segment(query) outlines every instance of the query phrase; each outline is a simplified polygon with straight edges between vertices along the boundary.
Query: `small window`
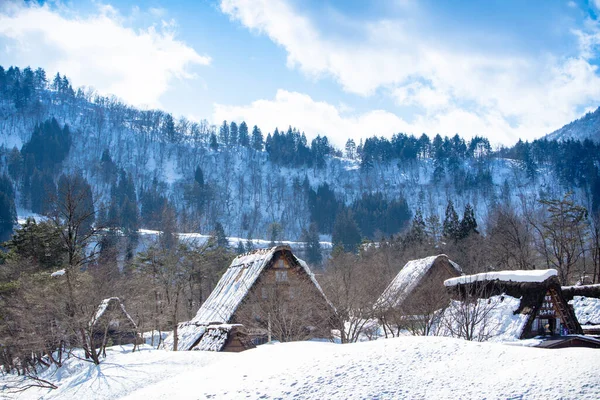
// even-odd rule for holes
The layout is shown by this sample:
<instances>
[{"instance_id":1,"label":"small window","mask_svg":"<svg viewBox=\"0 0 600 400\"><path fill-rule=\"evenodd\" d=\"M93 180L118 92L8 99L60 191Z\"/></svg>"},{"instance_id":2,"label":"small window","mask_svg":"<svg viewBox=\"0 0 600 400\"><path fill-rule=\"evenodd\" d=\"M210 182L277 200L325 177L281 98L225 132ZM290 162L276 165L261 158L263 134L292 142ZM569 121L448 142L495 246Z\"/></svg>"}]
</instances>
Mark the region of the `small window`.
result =
<instances>
[{"instance_id":1,"label":"small window","mask_svg":"<svg viewBox=\"0 0 600 400\"><path fill-rule=\"evenodd\" d=\"M281 270L283 271L276 271L276 281L279 282L287 282L288 280L287 271L285 270Z\"/></svg>"},{"instance_id":2,"label":"small window","mask_svg":"<svg viewBox=\"0 0 600 400\"><path fill-rule=\"evenodd\" d=\"M285 264L283 259L279 259L277 263L277 268L283 269L284 267L285 269Z\"/></svg>"},{"instance_id":3,"label":"small window","mask_svg":"<svg viewBox=\"0 0 600 400\"><path fill-rule=\"evenodd\" d=\"M269 292L268 288L263 286L261 289L261 295L263 299L267 299L269 296L268 297Z\"/></svg>"}]
</instances>

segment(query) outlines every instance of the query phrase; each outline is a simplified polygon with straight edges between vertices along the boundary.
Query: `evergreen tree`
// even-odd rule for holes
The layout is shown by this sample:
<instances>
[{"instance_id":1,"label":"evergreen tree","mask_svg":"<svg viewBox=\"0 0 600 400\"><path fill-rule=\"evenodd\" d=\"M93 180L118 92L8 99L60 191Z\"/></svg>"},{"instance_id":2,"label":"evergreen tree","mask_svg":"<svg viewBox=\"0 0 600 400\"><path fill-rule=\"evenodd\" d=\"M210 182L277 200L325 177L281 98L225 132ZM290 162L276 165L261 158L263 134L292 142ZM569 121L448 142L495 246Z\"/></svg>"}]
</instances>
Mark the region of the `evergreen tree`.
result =
<instances>
[{"instance_id":1,"label":"evergreen tree","mask_svg":"<svg viewBox=\"0 0 600 400\"><path fill-rule=\"evenodd\" d=\"M216 135L214 132L211 132L210 137L210 142L209 146L211 150L216 151L218 150L219 146Z\"/></svg>"},{"instance_id":2,"label":"evergreen tree","mask_svg":"<svg viewBox=\"0 0 600 400\"><path fill-rule=\"evenodd\" d=\"M227 121L223 121L223 123L220 128L219 131L219 139L220 143L227 147L229 145L230 139L230 130Z\"/></svg>"},{"instance_id":3,"label":"evergreen tree","mask_svg":"<svg viewBox=\"0 0 600 400\"><path fill-rule=\"evenodd\" d=\"M44 221L37 223L34 218L27 218L26 222L16 230L14 234L5 245L10 252L23 259L30 260L32 264L43 270L54 270L60 268L63 264L65 260L66 252L61 239L60 232L60 227L55 226L51 221Z\"/></svg>"},{"instance_id":4,"label":"evergreen tree","mask_svg":"<svg viewBox=\"0 0 600 400\"><path fill-rule=\"evenodd\" d=\"M245 253L246 250L245 249L243 242L240 240L237 245L236 252L239 255Z\"/></svg>"},{"instance_id":5,"label":"evergreen tree","mask_svg":"<svg viewBox=\"0 0 600 400\"><path fill-rule=\"evenodd\" d=\"M14 224L17 222L17 217L14 199L14 191L10 179L5 175L0 176L0 242L7 240L12 232Z\"/></svg>"},{"instance_id":6,"label":"evergreen tree","mask_svg":"<svg viewBox=\"0 0 600 400\"><path fill-rule=\"evenodd\" d=\"M18 150L16 146L10 151L7 161L7 166L8 172L11 178L16 182L20 179L23 173L24 168L23 159L19 150Z\"/></svg>"},{"instance_id":7,"label":"evergreen tree","mask_svg":"<svg viewBox=\"0 0 600 400\"><path fill-rule=\"evenodd\" d=\"M238 141L241 146L245 147L249 147L250 143L250 139L248 129L248 127L245 121L242 121L239 127L238 132Z\"/></svg>"},{"instance_id":8,"label":"evergreen tree","mask_svg":"<svg viewBox=\"0 0 600 400\"><path fill-rule=\"evenodd\" d=\"M460 223L459 232L459 238L464 238L468 237L471 233L479 233L477 230L477 223L474 215L474 211L471 205L467 204L464 210L463 218Z\"/></svg>"},{"instance_id":9,"label":"evergreen tree","mask_svg":"<svg viewBox=\"0 0 600 400\"><path fill-rule=\"evenodd\" d=\"M346 157L350 159L354 159L356 156L356 145L354 140L352 139L348 139L346 143L345 148Z\"/></svg>"},{"instance_id":10,"label":"evergreen tree","mask_svg":"<svg viewBox=\"0 0 600 400\"><path fill-rule=\"evenodd\" d=\"M358 226L356 223L350 210L345 209L338 213L333 226L332 239L334 246L341 246L347 252L356 252L361 242L361 234Z\"/></svg>"},{"instance_id":11,"label":"evergreen tree","mask_svg":"<svg viewBox=\"0 0 600 400\"><path fill-rule=\"evenodd\" d=\"M253 127L252 136L252 148L257 151L262 151L264 143L263 142L263 136L261 131L256 125Z\"/></svg>"},{"instance_id":12,"label":"evergreen tree","mask_svg":"<svg viewBox=\"0 0 600 400\"><path fill-rule=\"evenodd\" d=\"M315 223L311 223L308 230L303 229L302 234L302 239L305 243L306 255L308 262L314 265L318 265L322 262L322 257L321 246L319 240L319 234L317 226Z\"/></svg>"},{"instance_id":13,"label":"evergreen tree","mask_svg":"<svg viewBox=\"0 0 600 400\"><path fill-rule=\"evenodd\" d=\"M177 135L175 129L175 123L173 118L171 114L166 114L164 118L163 127L163 135L166 137L169 142L174 143L177 141Z\"/></svg>"},{"instance_id":14,"label":"evergreen tree","mask_svg":"<svg viewBox=\"0 0 600 400\"><path fill-rule=\"evenodd\" d=\"M411 242L418 243L423 243L426 238L426 225L420 207L416 212L412 222L411 228L407 236L407 240Z\"/></svg>"},{"instance_id":15,"label":"evergreen tree","mask_svg":"<svg viewBox=\"0 0 600 400\"><path fill-rule=\"evenodd\" d=\"M33 156L36 168L41 171L54 172L57 166L65 159L69 152L72 141L69 127L66 124L62 129L54 117L53 118L35 127L30 140L23 145L21 152L24 159L27 160L27 156Z\"/></svg>"},{"instance_id":16,"label":"evergreen tree","mask_svg":"<svg viewBox=\"0 0 600 400\"><path fill-rule=\"evenodd\" d=\"M270 224L268 228L268 232L270 240L270 246L272 247L276 245L281 239L282 230L282 226L278 223L274 222Z\"/></svg>"},{"instance_id":17,"label":"evergreen tree","mask_svg":"<svg viewBox=\"0 0 600 400\"><path fill-rule=\"evenodd\" d=\"M204 185L204 175L202 169L201 170L200 166L197 166L194 177L195 182L201 187L205 186Z\"/></svg>"},{"instance_id":18,"label":"evergreen tree","mask_svg":"<svg viewBox=\"0 0 600 400\"><path fill-rule=\"evenodd\" d=\"M454 208L453 202L449 199L448 201L443 224L443 237L448 240L458 240L460 233L460 226L458 216Z\"/></svg>"},{"instance_id":19,"label":"evergreen tree","mask_svg":"<svg viewBox=\"0 0 600 400\"><path fill-rule=\"evenodd\" d=\"M35 169L30 181L30 192L29 196L31 204L31 210L35 213L43 215L48 215L52 210L52 203L56 196L57 189L54 180L50 174L45 172L41 172Z\"/></svg>"},{"instance_id":20,"label":"evergreen tree","mask_svg":"<svg viewBox=\"0 0 600 400\"><path fill-rule=\"evenodd\" d=\"M235 122L231 122L230 127L229 139L230 145L234 146L238 144L238 127L236 123Z\"/></svg>"},{"instance_id":21,"label":"evergreen tree","mask_svg":"<svg viewBox=\"0 0 600 400\"><path fill-rule=\"evenodd\" d=\"M212 239L217 247L227 249L229 246L229 242L222 225L219 221L215 225L212 236Z\"/></svg>"}]
</instances>

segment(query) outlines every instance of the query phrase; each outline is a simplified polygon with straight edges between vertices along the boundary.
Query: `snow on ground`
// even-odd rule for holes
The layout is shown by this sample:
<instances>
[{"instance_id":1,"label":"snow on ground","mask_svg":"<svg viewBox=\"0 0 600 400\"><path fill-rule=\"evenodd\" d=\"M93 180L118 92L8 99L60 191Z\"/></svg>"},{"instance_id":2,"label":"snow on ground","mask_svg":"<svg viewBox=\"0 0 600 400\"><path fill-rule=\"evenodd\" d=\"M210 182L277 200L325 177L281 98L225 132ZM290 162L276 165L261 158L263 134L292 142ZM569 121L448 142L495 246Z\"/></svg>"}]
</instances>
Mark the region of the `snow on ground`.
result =
<instances>
[{"instance_id":1,"label":"snow on ground","mask_svg":"<svg viewBox=\"0 0 600 400\"><path fill-rule=\"evenodd\" d=\"M346 345L317 342L302 342L266 345L241 353L143 351L139 353L127 354L112 350L107 361L98 367L89 365L63 379L56 391L26 391L17 398L28 398L169 399L228 399L251 398L342 399L387 398L434 399L524 399L600 399L600 360L598 349L574 348L554 350L505 345L496 343L478 343L443 337L402 337Z\"/></svg>"},{"instance_id":2,"label":"snow on ground","mask_svg":"<svg viewBox=\"0 0 600 400\"><path fill-rule=\"evenodd\" d=\"M107 347L107 359L98 366L86 361L75 358L69 359L62 368L57 371L47 371L41 374L40 378L48 380L57 385L58 389L53 390L45 389L31 389L17 394L11 393L11 390L3 386L11 383L8 376L0 376L0 398L21 399L118 399L143 387L162 381L168 382L177 376L192 371L197 371L214 362L228 360L234 355L230 353L200 352L168 352L160 350L154 350L151 346L143 345L139 351L131 353L132 345Z\"/></svg>"}]
</instances>

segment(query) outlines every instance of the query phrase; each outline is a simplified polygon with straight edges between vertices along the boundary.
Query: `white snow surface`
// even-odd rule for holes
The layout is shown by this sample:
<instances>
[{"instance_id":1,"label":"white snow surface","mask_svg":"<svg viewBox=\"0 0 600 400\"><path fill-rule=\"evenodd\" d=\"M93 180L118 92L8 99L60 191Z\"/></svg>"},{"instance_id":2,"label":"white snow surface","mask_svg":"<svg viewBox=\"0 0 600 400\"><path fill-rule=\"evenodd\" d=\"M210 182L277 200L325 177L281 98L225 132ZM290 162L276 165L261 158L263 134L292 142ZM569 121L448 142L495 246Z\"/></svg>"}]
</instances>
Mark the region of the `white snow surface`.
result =
<instances>
[{"instance_id":1,"label":"white snow surface","mask_svg":"<svg viewBox=\"0 0 600 400\"><path fill-rule=\"evenodd\" d=\"M600 325L600 299L596 298L581 296L574 296L572 301L568 302L572 304L577 319L581 325Z\"/></svg>"},{"instance_id":2,"label":"white snow surface","mask_svg":"<svg viewBox=\"0 0 600 400\"><path fill-rule=\"evenodd\" d=\"M443 254L410 261L400 270L396 276L384 291L376 303L378 306L389 307L396 307L400 305L415 288L439 257L448 257ZM455 268L458 273L462 273L460 266L448 259L451 265Z\"/></svg>"},{"instance_id":3,"label":"white snow surface","mask_svg":"<svg viewBox=\"0 0 600 400\"><path fill-rule=\"evenodd\" d=\"M230 266L225 272L210 295L200 308L195 316L191 321L182 323L178 329L178 350L188 350L204 333L207 326L213 323L229 323L232 316L275 253L280 247L275 246L269 249L261 249L240 255L233 260ZM295 258L322 294L323 292L314 275L304 261ZM173 334L165 339L165 349L173 348Z\"/></svg>"},{"instance_id":4,"label":"white snow surface","mask_svg":"<svg viewBox=\"0 0 600 400\"><path fill-rule=\"evenodd\" d=\"M231 399L286 398L309 399L525 399L600 399L600 360L596 351L584 348L546 349L511 346L495 343L478 343L443 337L400 337L345 345L319 342L301 342L266 345L241 353L191 352L169 352L145 348L140 352L126 353L121 347L109 348L106 361L98 366L79 360L70 360L62 371L46 377L59 386L57 390L33 389L14 395L15 399L71 399L75 398L114 399ZM0 386L9 378L0 376Z\"/></svg>"},{"instance_id":5,"label":"white snow surface","mask_svg":"<svg viewBox=\"0 0 600 400\"><path fill-rule=\"evenodd\" d=\"M66 270L64 269L60 269L50 274L51 277L56 277L63 276L66 272Z\"/></svg>"},{"instance_id":6,"label":"white snow surface","mask_svg":"<svg viewBox=\"0 0 600 400\"><path fill-rule=\"evenodd\" d=\"M518 309L521 300L507 295L500 295L496 296L492 296L488 299L477 299L477 305L465 305L462 301L452 300L450 306L445 309L437 326L432 329L433 335L446 336L453 336L453 332L459 331L458 326L459 322L453 316L461 313L456 311L463 307L469 307L472 316L478 314L473 310L477 307L481 316L481 310L485 310L488 312L487 316L475 324L472 330L473 336L479 340L484 340L494 342L507 342L519 340L526 323L529 317L527 314L513 314ZM478 319L474 316L473 320Z\"/></svg>"},{"instance_id":7,"label":"white snow surface","mask_svg":"<svg viewBox=\"0 0 600 400\"><path fill-rule=\"evenodd\" d=\"M449 279L444 281L444 286L454 286L460 284L465 284L478 281L489 281L496 280L508 282L543 282L550 277L558 275L556 269L547 269L545 270L521 270L499 271L495 271L471 275L467 275Z\"/></svg>"}]
</instances>

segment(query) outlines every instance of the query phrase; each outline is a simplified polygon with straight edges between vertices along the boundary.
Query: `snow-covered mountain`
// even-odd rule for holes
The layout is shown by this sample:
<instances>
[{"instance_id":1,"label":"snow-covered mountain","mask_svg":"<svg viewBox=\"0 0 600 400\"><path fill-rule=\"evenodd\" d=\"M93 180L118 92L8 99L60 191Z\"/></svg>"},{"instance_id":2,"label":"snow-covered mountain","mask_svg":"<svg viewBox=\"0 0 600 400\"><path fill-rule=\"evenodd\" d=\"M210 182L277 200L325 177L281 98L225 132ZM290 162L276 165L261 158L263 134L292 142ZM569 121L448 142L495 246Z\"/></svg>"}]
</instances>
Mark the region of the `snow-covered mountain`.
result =
<instances>
[{"instance_id":1,"label":"snow-covered mountain","mask_svg":"<svg viewBox=\"0 0 600 400\"><path fill-rule=\"evenodd\" d=\"M422 140L400 134L397 142L374 137L348 150L332 149L324 138L326 152L317 162L313 143L309 149L305 136L298 134L296 143L277 145L286 152L277 161L266 139L259 147L225 140L222 129L207 122L177 119L160 110L140 110L83 89L73 91L64 76L51 85L43 81L31 87L26 101L9 90L0 95L0 172L11 176L15 187L17 208L28 210L32 203L27 197L34 178L24 178L21 169L28 169L26 155L18 153L31 138L37 125L54 117L60 126L68 124L72 141L67 157L44 174L56 183L62 172L80 172L90 184L96 200L107 207L125 197L114 195L126 181L131 182L132 189L125 188L130 199L135 197L137 211L143 215L146 207L144 193L153 192L152 202L166 202L174 208L180 232L210 233L217 223L222 224L226 236L251 239L281 240L298 241L314 219L315 214L322 211L335 217L336 207L321 210L332 202L357 212L356 202L362 200L363 221L379 215L379 223L386 224L387 209L393 201L406 200L405 227L417 209L421 209L424 219L434 215L443 220L448 200L452 201L459 215L468 203L472 205L480 228L485 229L485 220L489 210L500 202L518 209L523 199L556 198L574 189L578 203L588 206L591 202L589 191L566 178L561 180L555 167L541 159L531 163L533 151L515 147L503 153L462 140L458 135L452 138L426 138L424 147L419 147ZM578 126L586 126L590 135L600 112L596 111L562 129L579 133ZM396 225L386 232L383 226L371 226L371 238L379 231L388 235L397 233ZM320 227L321 241L330 241L331 228ZM138 227L157 230L163 229L160 220L152 226L143 222ZM294 164L286 163L285 157L299 158ZM390 151L396 151L400 158L389 157ZM392 149L404 142L402 152ZM265 130L263 136L269 138L271 133ZM203 204L198 206L199 193Z\"/></svg>"},{"instance_id":2,"label":"snow-covered mountain","mask_svg":"<svg viewBox=\"0 0 600 400\"><path fill-rule=\"evenodd\" d=\"M545 136L546 139L551 140L560 140L562 141L570 139L578 140L582 141L588 139L596 142L600 142L600 107L592 112L587 113L586 115Z\"/></svg>"}]
</instances>

